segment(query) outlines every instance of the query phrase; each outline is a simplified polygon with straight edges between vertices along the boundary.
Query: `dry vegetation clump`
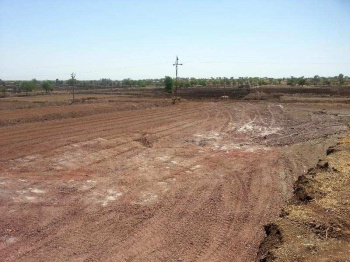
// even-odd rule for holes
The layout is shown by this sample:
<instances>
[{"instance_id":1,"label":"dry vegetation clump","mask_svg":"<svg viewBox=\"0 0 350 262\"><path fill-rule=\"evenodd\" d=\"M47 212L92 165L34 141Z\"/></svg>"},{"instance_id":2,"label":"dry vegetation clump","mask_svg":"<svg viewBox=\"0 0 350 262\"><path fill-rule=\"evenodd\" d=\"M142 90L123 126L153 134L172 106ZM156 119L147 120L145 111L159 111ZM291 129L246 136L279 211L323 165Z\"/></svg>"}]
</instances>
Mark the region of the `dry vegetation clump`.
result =
<instances>
[{"instance_id":1,"label":"dry vegetation clump","mask_svg":"<svg viewBox=\"0 0 350 262\"><path fill-rule=\"evenodd\" d=\"M336 146L327 150L327 156L324 161L320 161L316 168L310 170L307 174L300 177L295 184L295 192L294 197L291 201L283 210L279 218L272 224L266 226L265 231L267 236L260 246L257 261L350 261L350 190L350 136L347 136Z\"/></svg>"},{"instance_id":2,"label":"dry vegetation clump","mask_svg":"<svg viewBox=\"0 0 350 262\"><path fill-rule=\"evenodd\" d=\"M143 146L151 148L152 146L153 148L153 142L154 142L153 140L148 133L144 132L138 139L135 140L139 142L140 142Z\"/></svg>"}]
</instances>

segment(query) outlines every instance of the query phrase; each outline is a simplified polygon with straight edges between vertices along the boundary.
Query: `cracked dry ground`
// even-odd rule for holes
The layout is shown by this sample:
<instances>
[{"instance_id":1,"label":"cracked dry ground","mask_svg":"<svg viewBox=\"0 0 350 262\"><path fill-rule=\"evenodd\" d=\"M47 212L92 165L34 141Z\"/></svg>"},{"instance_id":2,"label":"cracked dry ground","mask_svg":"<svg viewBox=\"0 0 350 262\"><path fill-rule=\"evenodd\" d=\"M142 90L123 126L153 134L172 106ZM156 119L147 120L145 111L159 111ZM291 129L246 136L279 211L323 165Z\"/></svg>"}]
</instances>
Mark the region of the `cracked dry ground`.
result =
<instances>
[{"instance_id":1,"label":"cracked dry ground","mask_svg":"<svg viewBox=\"0 0 350 262\"><path fill-rule=\"evenodd\" d=\"M332 112L325 110L322 104L294 104L230 102L188 102L169 107L90 115L75 119L64 119L52 121L20 124L1 128L0 146L0 256L3 261L220 261L253 261L264 234L262 226L278 215L285 200L291 196L293 183L296 177L315 164L340 133L347 132L347 127L343 122L340 115L349 114L349 106L335 107Z\"/></svg>"}]
</instances>

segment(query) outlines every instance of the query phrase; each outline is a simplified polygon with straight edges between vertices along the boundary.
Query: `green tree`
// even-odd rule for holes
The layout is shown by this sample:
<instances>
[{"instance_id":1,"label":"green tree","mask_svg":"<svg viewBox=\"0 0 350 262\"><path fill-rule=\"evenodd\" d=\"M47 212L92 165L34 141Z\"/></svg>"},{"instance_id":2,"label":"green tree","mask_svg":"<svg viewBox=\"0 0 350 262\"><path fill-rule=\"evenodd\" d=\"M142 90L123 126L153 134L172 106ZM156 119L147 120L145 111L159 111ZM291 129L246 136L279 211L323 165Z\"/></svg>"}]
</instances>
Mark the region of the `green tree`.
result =
<instances>
[{"instance_id":1,"label":"green tree","mask_svg":"<svg viewBox=\"0 0 350 262\"><path fill-rule=\"evenodd\" d=\"M25 91L28 96L29 92L31 92L37 88L37 86L35 82L33 81L23 81L20 85L20 90L21 90Z\"/></svg>"},{"instance_id":2,"label":"green tree","mask_svg":"<svg viewBox=\"0 0 350 262\"><path fill-rule=\"evenodd\" d=\"M102 78L101 80L100 78L101 85L104 86L111 86L112 84L112 80L108 78Z\"/></svg>"},{"instance_id":3,"label":"green tree","mask_svg":"<svg viewBox=\"0 0 350 262\"><path fill-rule=\"evenodd\" d=\"M232 78L231 83L232 81L232 86L235 87L237 82L236 80Z\"/></svg>"},{"instance_id":4,"label":"green tree","mask_svg":"<svg viewBox=\"0 0 350 262\"><path fill-rule=\"evenodd\" d=\"M164 85L165 83L165 89L167 92L171 92L173 87L173 79L169 76L165 76Z\"/></svg>"},{"instance_id":5,"label":"green tree","mask_svg":"<svg viewBox=\"0 0 350 262\"><path fill-rule=\"evenodd\" d=\"M287 81L287 85L295 86L296 82L297 82L296 77L295 79L292 75L291 78L290 77Z\"/></svg>"},{"instance_id":6,"label":"green tree","mask_svg":"<svg viewBox=\"0 0 350 262\"><path fill-rule=\"evenodd\" d=\"M146 87L146 82L143 80L138 80L137 83L138 86L141 87Z\"/></svg>"},{"instance_id":7,"label":"green tree","mask_svg":"<svg viewBox=\"0 0 350 262\"><path fill-rule=\"evenodd\" d=\"M198 84L202 86L206 86L206 80L204 79L199 79L198 82Z\"/></svg>"},{"instance_id":8,"label":"green tree","mask_svg":"<svg viewBox=\"0 0 350 262\"><path fill-rule=\"evenodd\" d=\"M216 87L218 85L219 81L216 79L212 77L211 78L211 84Z\"/></svg>"},{"instance_id":9,"label":"green tree","mask_svg":"<svg viewBox=\"0 0 350 262\"><path fill-rule=\"evenodd\" d=\"M74 77L76 76L75 73L72 73L71 76L71 78L67 81L68 85L72 86L76 84L77 82L76 78Z\"/></svg>"},{"instance_id":10,"label":"green tree","mask_svg":"<svg viewBox=\"0 0 350 262\"><path fill-rule=\"evenodd\" d=\"M268 84L263 80L265 79L259 79L258 82L259 87L260 86Z\"/></svg>"},{"instance_id":11,"label":"green tree","mask_svg":"<svg viewBox=\"0 0 350 262\"><path fill-rule=\"evenodd\" d=\"M47 93L48 93L53 90L53 88L52 84L47 81L45 81L42 83L42 87L46 92Z\"/></svg>"},{"instance_id":12,"label":"green tree","mask_svg":"<svg viewBox=\"0 0 350 262\"><path fill-rule=\"evenodd\" d=\"M190 81L190 86L194 86L198 84L198 82L196 78L191 78Z\"/></svg>"},{"instance_id":13,"label":"green tree","mask_svg":"<svg viewBox=\"0 0 350 262\"><path fill-rule=\"evenodd\" d=\"M238 87L241 88L242 88L244 84L244 80L243 77L239 77L238 82Z\"/></svg>"},{"instance_id":14,"label":"green tree","mask_svg":"<svg viewBox=\"0 0 350 262\"><path fill-rule=\"evenodd\" d=\"M131 87L133 83L133 80L129 78L122 80L122 84L125 86L127 86Z\"/></svg>"},{"instance_id":15,"label":"green tree","mask_svg":"<svg viewBox=\"0 0 350 262\"><path fill-rule=\"evenodd\" d=\"M32 82L36 85L40 82L34 78L30 81Z\"/></svg>"},{"instance_id":16,"label":"green tree","mask_svg":"<svg viewBox=\"0 0 350 262\"><path fill-rule=\"evenodd\" d=\"M304 77L300 77L298 80L298 85L304 86L306 83L306 79Z\"/></svg>"},{"instance_id":17,"label":"green tree","mask_svg":"<svg viewBox=\"0 0 350 262\"><path fill-rule=\"evenodd\" d=\"M344 84L344 75L343 74L339 74L338 78L339 84L340 86Z\"/></svg>"},{"instance_id":18,"label":"green tree","mask_svg":"<svg viewBox=\"0 0 350 262\"><path fill-rule=\"evenodd\" d=\"M331 81L328 79L324 79L324 82L323 80L324 85L330 86L331 85Z\"/></svg>"},{"instance_id":19,"label":"green tree","mask_svg":"<svg viewBox=\"0 0 350 262\"><path fill-rule=\"evenodd\" d=\"M5 87L1 87L0 89L0 93L1 92L3 97L6 97L7 88Z\"/></svg>"},{"instance_id":20,"label":"green tree","mask_svg":"<svg viewBox=\"0 0 350 262\"><path fill-rule=\"evenodd\" d=\"M320 81L320 77L317 75L316 75L313 77L313 81L314 85L317 85Z\"/></svg>"}]
</instances>

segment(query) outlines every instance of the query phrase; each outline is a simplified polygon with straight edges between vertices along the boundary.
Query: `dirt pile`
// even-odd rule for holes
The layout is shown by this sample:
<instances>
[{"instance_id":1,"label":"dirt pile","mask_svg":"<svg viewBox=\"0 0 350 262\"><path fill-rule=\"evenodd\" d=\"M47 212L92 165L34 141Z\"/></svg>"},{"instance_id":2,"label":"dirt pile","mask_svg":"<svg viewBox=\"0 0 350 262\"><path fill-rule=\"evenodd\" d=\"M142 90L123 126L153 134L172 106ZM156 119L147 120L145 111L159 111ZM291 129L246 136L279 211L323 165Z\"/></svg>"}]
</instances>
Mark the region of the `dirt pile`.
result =
<instances>
[{"instance_id":1,"label":"dirt pile","mask_svg":"<svg viewBox=\"0 0 350 262\"><path fill-rule=\"evenodd\" d=\"M295 185L294 196L289 203L283 210L279 218L273 223L265 226L266 237L260 246L259 252L256 261L350 261L350 255L349 251L350 243L350 194L349 190L350 186L350 136L342 139L338 145L327 150L327 157L305 175L300 176Z\"/></svg>"}]
</instances>

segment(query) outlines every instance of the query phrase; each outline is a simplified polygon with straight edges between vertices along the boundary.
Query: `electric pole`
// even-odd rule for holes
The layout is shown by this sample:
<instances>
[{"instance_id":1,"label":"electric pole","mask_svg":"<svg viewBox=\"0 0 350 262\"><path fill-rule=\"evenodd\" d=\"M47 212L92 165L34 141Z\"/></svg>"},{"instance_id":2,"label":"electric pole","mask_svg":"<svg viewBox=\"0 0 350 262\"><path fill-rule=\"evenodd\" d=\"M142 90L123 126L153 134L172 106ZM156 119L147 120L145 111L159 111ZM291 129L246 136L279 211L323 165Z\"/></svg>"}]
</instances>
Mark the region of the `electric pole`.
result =
<instances>
[{"instance_id":1,"label":"electric pole","mask_svg":"<svg viewBox=\"0 0 350 262\"><path fill-rule=\"evenodd\" d=\"M172 65L176 67L176 79L175 86L175 90L173 90L173 95L175 92L175 94L177 93L178 83L178 67L179 65L183 65L184 64L179 64L178 61L179 60L178 57L177 55L176 58L175 64Z\"/></svg>"}]
</instances>

